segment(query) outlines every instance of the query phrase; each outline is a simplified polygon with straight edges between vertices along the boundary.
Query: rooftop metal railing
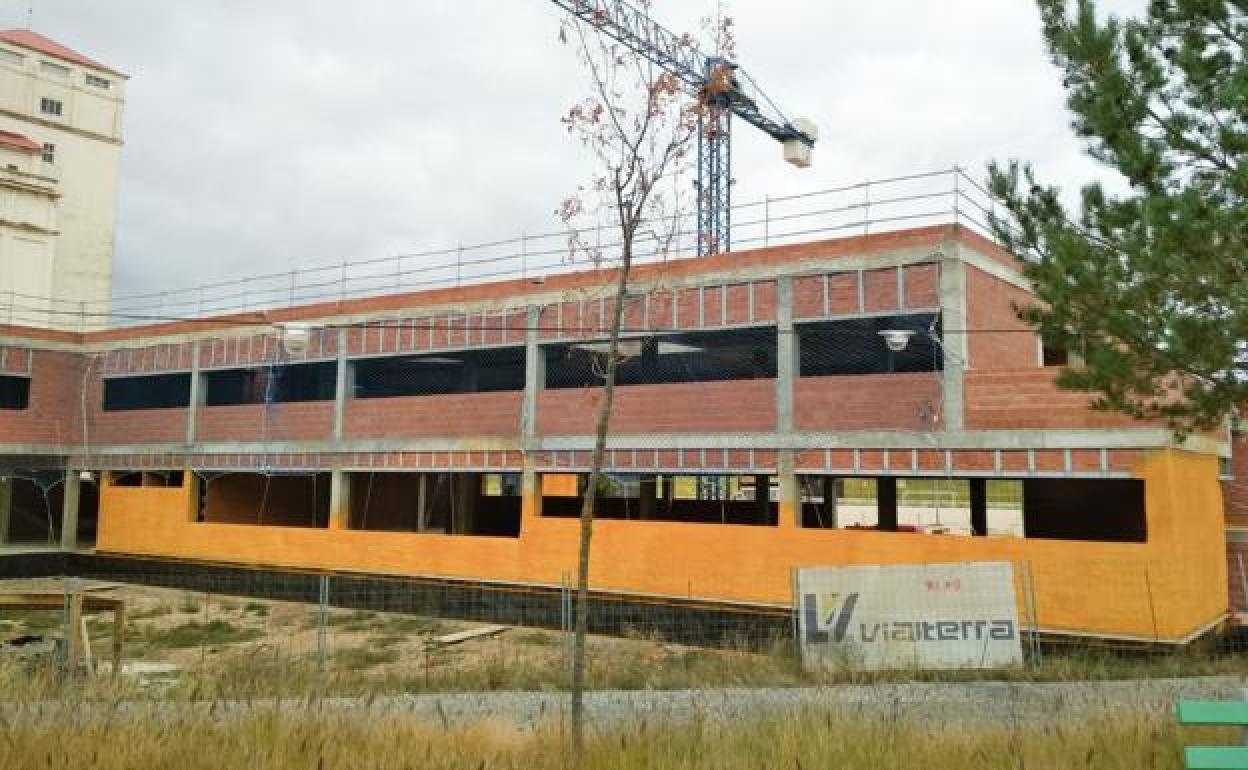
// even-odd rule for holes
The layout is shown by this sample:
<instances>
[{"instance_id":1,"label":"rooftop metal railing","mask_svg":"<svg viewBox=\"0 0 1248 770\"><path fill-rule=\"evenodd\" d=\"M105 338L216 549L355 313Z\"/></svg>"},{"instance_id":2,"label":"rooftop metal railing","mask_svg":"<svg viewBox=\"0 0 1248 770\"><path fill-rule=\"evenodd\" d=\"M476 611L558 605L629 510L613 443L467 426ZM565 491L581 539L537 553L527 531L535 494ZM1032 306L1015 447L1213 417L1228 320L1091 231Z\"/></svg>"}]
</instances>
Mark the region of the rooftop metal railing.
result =
<instances>
[{"instance_id":1,"label":"rooftop metal railing","mask_svg":"<svg viewBox=\"0 0 1248 770\"><path fill-rule=\"evenodd\" d=\"M0 321L11 324L84 330L251 312L305 304L361 298L571 272L593 266L583 253L573 253L566 228L488 242L458 245L314 267L304 267L166 291L116 295L111 302L79 303L0 290ZM996 209L991 195L960 167L859 183L794 195L764 198L732 207L732 242L736 251L829 238L873 234L940 224L960 224L991 238L990 216ZM695 256L698 246L692 211L661 251L655 241L644 241L635 248L636 264ZM618 259L618 231L605 225L580 229L580 239L591 241L607 267Z\"/></svg>"}]
</instances>

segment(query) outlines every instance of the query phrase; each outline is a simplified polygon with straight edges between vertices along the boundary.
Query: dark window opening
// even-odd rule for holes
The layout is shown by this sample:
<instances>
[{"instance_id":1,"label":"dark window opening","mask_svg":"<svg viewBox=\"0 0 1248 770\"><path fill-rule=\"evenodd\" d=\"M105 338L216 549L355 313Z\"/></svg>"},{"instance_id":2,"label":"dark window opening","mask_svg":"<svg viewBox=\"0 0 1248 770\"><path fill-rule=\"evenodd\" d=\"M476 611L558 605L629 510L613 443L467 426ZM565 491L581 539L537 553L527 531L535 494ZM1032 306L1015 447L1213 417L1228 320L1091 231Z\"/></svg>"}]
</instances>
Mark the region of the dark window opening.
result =
<instances>
[{"instance_id":1,"label":"dark window opening","mask_svg":"<svg viewBox=\"0 0 1248 770\"><path fill-rule=\"evenodd\" d=\"M936 340L941 333L937 321L939 316L932 314L909 315L854 319L802 324L797 327L800 347L800 375L805 377L891 373L916 373L943 370L943 356ZM896 339L904 339L904 349L895 350L890 347L889 340L882 332L902 332Z\"/></svg>"},{"instance_id":2,"label":"dark window opening","mask_svg":"<svg viewBox=\"0 0 1248 770\"><path fill-rule=\"evenodd\" d=\"M356 530L423 533L484 537L518 537L520 533L521 511L520 475L512 473L494 474L465 473L379 473L351 473L349 528Z\"/></svg>"},{"instance_id":3,"label":"dark window opening","mask_svg":"<svg viewBox=\"0 0 1248 770\"><path fill-rule=\"evenodd\" d=\"M1042 365L1045 367L1063 367L1069 365L1069 351L1064 347L1047 344L1042 345Z\"/></svg>"},{"instance_id":4,"label":"dark window opening","mask_svg":"<svg viewBox=\"0 0 1248 770\"><path fill-rule=\"evenodd\" d=\"M144 486L144 474L135 472L130 473L118 472L112 472L109 484L113 487L122 487L135 488Z\"/></svg>"},{"instance_id":5,"label":"dark window opening","mask_svg":"<svg viewBox=\"0 0 1248 770\"><path fill-rule=\"evenodd\" d=\"M63 495L61 485L46 486L29 478L11 477L8 482L11 491L8 531L0 534L7 536L6 542L12 544L59 543L61 538L62 507Z\"/></svg>"},{"instance_id":6,"label":"dark window opening","mask_svg":"<svg viewBox=\"0 0 1248 770\"><path fill-rule=\"evenodd\" d=\"M778 489L775 478L770 476L704 475L691 476L610 474L603 478L595 503L595 518L625 520L701 523L759 526L776 526L778 522ZM582 498L588 483L589 474L546 474L543 478L542 516L556 518L574 518L580 515Z\"/></svg>"},{"instance_id":7,"label":"dark window opening","mask_svg":"<svg viewBox=\"0 0 1248 770\"><path fill-rule=\"evenodd\" d=\"M189 373L105 379L103 383L103 411L126 411L158 409L186 408L190 402L191 377Z\"/></svg>"},{"instance_id":8,"label":"dark window opening","mask_svg":"<svg viewBox=\"0 0 1248 770\"><path fill-rule=\"evenodd\" d=\"M25 410L29 408L30 386L30 379L26 377L10 376L0 376L0 410Z\"/></svg>"},{"instance_id":9,"label":"dark window opening","mask_svg":"<svg viewBox=\"0 0 1248 770\"><path fill-rule=\"evenodd\" d=\"M205 404L211 406L328 401L334 401L337 371L335 363L322 363L282 365L277 366L213 371L204 374Z\"/></svg>"},{"instance_id":10,"label":"dark window opening","mask_svg":"<svg viewBox=\"0 0 1248 770\"><path fill-rule=\"evenodd\" d=\"M501 348L426 355L359 360L353 363L354 398L377 398L493 392L523 391L525 386L525 348Z\"/></svg>"},{"instance_id":11,"label":"dark window opening","mask_svg":"<svg viewBox=\"0 0 1248 770\"><path fill-rule=\"evenodd\" d=\"M184 476L182 471L155 471L141 473L141 486L152 488L182 488Z\"/></svg>"},{"instance_id":12,"label":"dark window opening","mask_svg":"<svg viewBox=\"0 0 1248 770\"><path fill-rule=\"evenodd\" d=\"M329 473L274 475L241 473L222 476L205 481L198 521L222 524L299 528L328 528L331 477Z\"/></svg>"},{"instance_id":13,"label":"dark window opening","mask_svg":"<svg viewBox=\"0 0 1248 770\"><path fill-rule=\"evenodd\" d=\"M649 384L691 383L751 379L768 379L777 377L777 341L774 327L725 331L667 334L621 340L621 359L617 367L617 384L623 386ZM594 387L602 385L608 348L607 341L588 342L546 346L546 387L554 389Z\"/></svg>"},{"instance_id":14,"label":"dark window opening","mask_svg":"<svg viewBox=\"0 0 1248 770\"><path fill-rule=\"evenodd\" d=\"M1028 479L1023 482L1023 517L1027 538L1139 543L1147 542L1147 522L1145 500L1145 482L1138 480L1079 479Z\"/></svg>"}]
</instances>

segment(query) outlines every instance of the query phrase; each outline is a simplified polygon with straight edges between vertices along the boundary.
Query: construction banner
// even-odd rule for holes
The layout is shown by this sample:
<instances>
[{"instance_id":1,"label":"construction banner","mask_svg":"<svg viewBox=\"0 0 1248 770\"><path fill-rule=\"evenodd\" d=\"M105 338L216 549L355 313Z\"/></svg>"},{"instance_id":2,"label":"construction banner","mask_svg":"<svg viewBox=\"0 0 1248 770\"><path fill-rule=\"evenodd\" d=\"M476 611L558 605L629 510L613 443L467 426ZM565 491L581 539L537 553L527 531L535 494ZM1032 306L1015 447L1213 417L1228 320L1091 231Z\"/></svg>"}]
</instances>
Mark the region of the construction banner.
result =
<instances>
[{"instance_id":1,"label":"construction banner","mask_svg":"<svg viewBox=\"0 0 1248 770\"><path fill-rule=\"evenodd\" d=\"M1002 562L799 569L796 575L798 630L804 665L810 668L843 668L852 670L994 668L1023 662L1012 563Z\"/></svg>"}]
</instances>

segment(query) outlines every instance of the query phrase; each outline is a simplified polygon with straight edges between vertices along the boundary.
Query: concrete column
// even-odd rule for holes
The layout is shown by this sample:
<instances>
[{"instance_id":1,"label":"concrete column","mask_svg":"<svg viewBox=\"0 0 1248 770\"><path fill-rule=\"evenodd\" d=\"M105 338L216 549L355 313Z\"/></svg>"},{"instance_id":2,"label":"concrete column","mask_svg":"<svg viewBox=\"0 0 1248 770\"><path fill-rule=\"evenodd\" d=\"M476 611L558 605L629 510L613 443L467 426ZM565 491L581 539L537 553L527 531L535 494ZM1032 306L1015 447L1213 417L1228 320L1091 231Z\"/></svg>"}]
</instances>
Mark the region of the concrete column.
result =
<instances>
[{"instance_id":1,"label":"concrete column","mask_svg":"<svg viewBox=\"0 0 1248 770\"><path fill-rule=\"evenodd\" d=\"M526 456L522 478L521 525L522 533L528 522L542 515L542 475L537 471L535 461L530 457Z\"/></svg>"},{"instance_id":2,"label":"concrete column","mask_svg":"<svg viewBox=\"0 0 1248 770\"><path fill-rule=\"evenodd\" d=\"M950 244L946 247L954 252L942 258L940 266L940 300L943 329L947 330L943 337L944 363L942 382L943 417L944 429L948 431L960 431L964 429L964 373L970 362L967 311L967 280L965 263L961 260L957 244Z\"/></svg>"},{"instance_id":3,"label":"concrete column","mask_svg":"<svg viewBox=\"0 0 1248 770\"><path fill-rule=\"evenodd\" d=\"M63 487L63 497L61 539L62 550L77 550L77 535L80 500L81 482L77 470L70 468L65 473Z\"/></svg>"},{"instance_id":4,"label":"concrete column","mask_svg":"<svg viewBox=\"0 0 1248 770\"><path fill-rule=\"evenodd\" d=\"M8 543L11 524L13 482L11 478L0 479L0 547Z\"/></svg>"},{"instance_id":5,"label":"concrete column","mask_svg":"<svg viewBox=\"0 0 1248 770\"><path fill-rule=\"evenodd\" d=\"M898 516L897 483L896 479L891 477L877 478L878 528L882 531L898 531Z\"/></svg>"},{"instance_id":6,"label":"concrete column","mask_svg":"<svg viewBox=\"0 0 1248 770\"><path fill-rule=\"evenodd\" d=\"M643 475L640 480L639 515L640 520L654 520L657 514L658 496L658 475Z\"/></svg>"},{"instance_id":7,"label":"concrete column","mask_svg":"<svg viewBox=\"0 0 1248 770\"><path fill-rule=\"evenodd\" d=\"M419 479L418 486L417 513L417 532L425 532L428 528L428 501L429 497L428 488L428 474L421 473L417 475Z\"/></svg>"},{"instance_id":8,"label":"concrete column","mask_svg":"<svg viewBox=\"0 0 1248 770\"><path fill-rule=\"evenodd\" d=\"M344 435L346 402L350 394L351 386L349 364L347 356L347 348L349 339L347 327L338 329L336 371L335 398L333 419L332 438L335 442L343 440Z\"/></svg>"},{"instance_id":9,"label":"concrete column","mask_svg":"<svg viewBox=\"0 0 1248 770\"><path fill-rule=\"evenodd\" d=\"M800 373L800 347L793 321L793 283L791 275L777 278L777 368L776 391L777 433L784 437L791 437L795 431L794 414L794 388ZM796 454L790 450L782 450L777 453L778 494L778 522L780 527L800 527L802 511L801 489L796 474Z\"/></svg>"},{"instance_id":10,"label":"concrete column","mask_svg":"<svg viewBox=\"0 0 1248 770\"><path fill-rule=\"evenodd\" d=\"M538 394L544 389L545 377L545 361L544 352L539 343L540 307L532 305L527 308L526 333L525 341L526 351L526 376L521 415L521 432L527 448L537 435Z\"/></svg>"},{"instance_id":11,"label":"concrete column","mask_svg":"<svg viewBox=\"0 0 1248 770\"><path fill-rule=\"evenodd\" d=\"M973 478L969 480L970 490L969 499L971 528L973 536L987 536L987 497L986 488L987 480L982 478Z\"/></svg>"},{"instance_id":12,"label":"concrete column","mask_svg":"<svg viewBox=\"0 0 1248 770\"><path fill-rule=\"evenodd\" d=\"M536 453L538 446L538 411L539 395L545 384L545 353L539 343L541 307L531 304L526 310L525 355L525 387L523 395L521 414L521 434L524 451L524 463L522 479L521 527L522 533L526 526L525 522L542 515L542 493L541 474L537 472Z\"/></svg>"},{"instance_id":13,"label":"concrete column","mask_svg":"<svg viewBox=\"0 0 1248 770\"><path fill-rule=\"evenodd\" d=\"M329 524L329 530L347 530L350 526L351 494L351 474L341 469L333 469L331 473Z\"/></svg>"},{"instance_id":14,"label":"concrete column","mask_svg":"<svg viewBox=\"0 0 1248 770\"><path fill-rule=\"evenodd\" d=\"M196 340L192 345L191 356L190 390L187 414L185 443L189 446L194 445L196 438L198 413L203 401L202 380L200 361L201 341Z\"/></svg>"}]
</instances>

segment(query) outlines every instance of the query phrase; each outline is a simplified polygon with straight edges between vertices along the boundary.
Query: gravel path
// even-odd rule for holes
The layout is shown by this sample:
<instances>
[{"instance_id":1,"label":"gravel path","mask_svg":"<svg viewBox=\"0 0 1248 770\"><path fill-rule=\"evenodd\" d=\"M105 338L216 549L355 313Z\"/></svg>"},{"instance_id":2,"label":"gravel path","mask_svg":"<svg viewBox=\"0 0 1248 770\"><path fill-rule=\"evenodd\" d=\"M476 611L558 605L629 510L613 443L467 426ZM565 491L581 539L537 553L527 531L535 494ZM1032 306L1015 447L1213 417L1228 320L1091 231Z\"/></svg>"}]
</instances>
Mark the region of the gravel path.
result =
<instances>
[{"instance_id":1,"label":"gravel path","mask_svg":"<svg viewBox=\"0 0 1248 770\"><path fill-rule=\"evenodd\" d=\"M815 708L875 718L890 718L918 722L936 729L949 725L1043 719L1122 711L1169 711L1180 698L1236 699L1242 697L1245 680L1235 677L1189 679L1047 684L988 683L944 684L900 684L799 689L732 689L673 691L611 691L587 693L587 720L599 729L626 728L644 722L651 725L694 721L724 723ZM275 711L303 717L318 712L327 716L369 718L404 717L452 728L486 721L526 732L565 719L569 700L565 693L466 693L462 694L398 696L368 699L331 698L320 701L263 701L218 703L136 702L117 705L43 703L22 707L0 707L9 726L68 717L78 723L95 719L141 719L162 721L211 714L214 719Z\"/></svg>"}]
</instances>

